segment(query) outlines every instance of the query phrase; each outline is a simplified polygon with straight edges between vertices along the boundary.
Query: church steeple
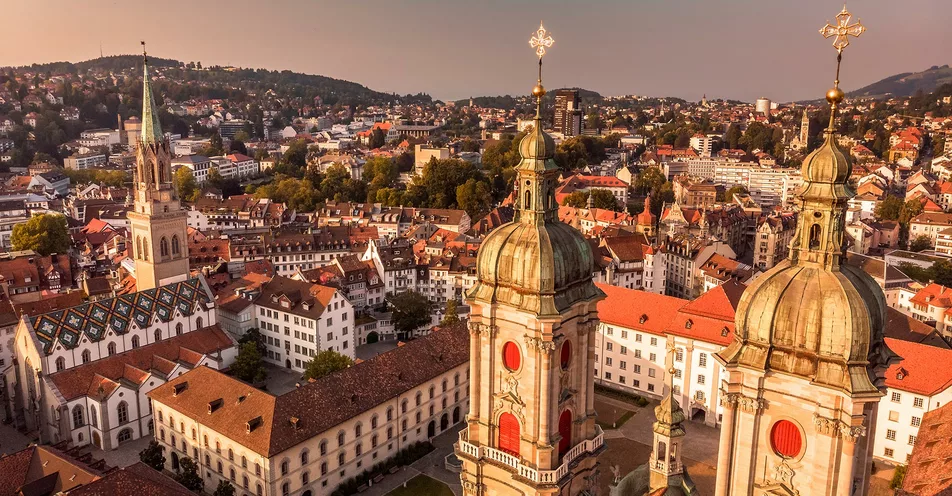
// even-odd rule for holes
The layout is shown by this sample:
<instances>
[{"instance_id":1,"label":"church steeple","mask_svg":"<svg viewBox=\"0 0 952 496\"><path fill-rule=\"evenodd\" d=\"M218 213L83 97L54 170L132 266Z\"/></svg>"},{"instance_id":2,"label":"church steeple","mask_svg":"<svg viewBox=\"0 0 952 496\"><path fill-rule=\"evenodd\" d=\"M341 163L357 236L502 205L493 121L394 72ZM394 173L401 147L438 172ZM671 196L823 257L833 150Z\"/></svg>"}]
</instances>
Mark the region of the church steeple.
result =
<instances>
[{"instance_id":1,"label":"church steeple","mask_svg":"<svg viewBox=\"0 0 952 496\"><path fill-rule=\"evenodd\" d=\"M674 385L673 381L675 370L672 366L668 371L668 392L655 409L656 421L653 425L653 448L649 459L650 481L650 489L655 490L668 486L681 487L684 494L694 494L694 486L689 477L685 479L681 456L682 446L685 433L682 423L686 418L682 409L675 396ZM674 347L670 349L669 360L673 362Z\"/></svg>"},{"instance_id":2,"label":"church steeple","mask_svg":"<svg viewBox=\"0 0 952 496\"><path fill-rule=\"evenodd\" d=\"M164 140L164 135L162 131L153 95L148 67L148 58L145 49L145 41L141 42L143 49L143 99L142 124L140 136L140 140L146 144L151 144L158 143Z\"/></svg>"}]
</instances>

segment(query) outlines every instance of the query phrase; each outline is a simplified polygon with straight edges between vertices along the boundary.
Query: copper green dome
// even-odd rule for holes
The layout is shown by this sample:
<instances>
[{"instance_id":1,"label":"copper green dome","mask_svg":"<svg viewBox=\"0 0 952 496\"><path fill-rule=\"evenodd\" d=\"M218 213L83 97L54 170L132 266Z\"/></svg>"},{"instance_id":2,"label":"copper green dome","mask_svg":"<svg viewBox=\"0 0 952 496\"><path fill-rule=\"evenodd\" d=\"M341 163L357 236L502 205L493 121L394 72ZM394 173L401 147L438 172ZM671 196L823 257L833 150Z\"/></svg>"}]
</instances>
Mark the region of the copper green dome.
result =
<instances>
[{"instance_id":1,"label":"copper green dome","mask_svg":"<svg viewBox=\"0 0 952 496\"><path fill-rule=\"evenodd\" d=\"M541 120L537 112L533 128L520 142L521 162L517 165L516 192L516 217L514 221L501 226L489 234L482 243L477 256L477 282L467 294L467 298L489 303L507 304L540 315L556 315L578 302L603 296L592 282L594 259L591 247L578 230L559 221L555 193L558 182L559 169L553 159L555 148L553 139L541 129Z\"/></svg>"}]
</instances>

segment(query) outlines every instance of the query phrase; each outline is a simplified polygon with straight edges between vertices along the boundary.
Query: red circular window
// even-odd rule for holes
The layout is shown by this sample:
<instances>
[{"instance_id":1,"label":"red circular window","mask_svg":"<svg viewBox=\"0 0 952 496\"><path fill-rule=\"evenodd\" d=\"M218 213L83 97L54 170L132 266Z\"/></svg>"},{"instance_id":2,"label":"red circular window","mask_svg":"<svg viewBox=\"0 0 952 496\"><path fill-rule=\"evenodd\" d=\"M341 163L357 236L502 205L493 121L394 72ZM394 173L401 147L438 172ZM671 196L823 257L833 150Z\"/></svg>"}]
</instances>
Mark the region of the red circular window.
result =
<instances>
[{"instance_id":1,"label":"red circular window","mask_svg":"<svg viewBox=\"0 0 952 496\"><path fill-rule=\"evenodd\" d=\"M503 346L503 363L506 368L512 371L519 369L521 358L520 352L518 347L515 343L510 341Z\"/></svg>"},{"instance_id":2,"label":"red circular window","mask_svg":"<svg viewBox=\"0 0 952 496\"><path fill-rule=\"evenodd\" d=\"M571 341L566 341L561 345L560 356L560 364L562 369L564 370L568 368L570 363L571 357Z\"/></svg>"},{"instance_id":3,"label":"red circular window","mask_svg":"<svg viewBox=\"0 0 952 496\"><path fill-rule=\"evenodd\" d=\"M799 429L793 422L786 420L780 420L773 425L771 432L771 443L774 450L777 454L785 458L793 458L800 454L802 447L802 437Z\"/></svg>"}]
</instances>

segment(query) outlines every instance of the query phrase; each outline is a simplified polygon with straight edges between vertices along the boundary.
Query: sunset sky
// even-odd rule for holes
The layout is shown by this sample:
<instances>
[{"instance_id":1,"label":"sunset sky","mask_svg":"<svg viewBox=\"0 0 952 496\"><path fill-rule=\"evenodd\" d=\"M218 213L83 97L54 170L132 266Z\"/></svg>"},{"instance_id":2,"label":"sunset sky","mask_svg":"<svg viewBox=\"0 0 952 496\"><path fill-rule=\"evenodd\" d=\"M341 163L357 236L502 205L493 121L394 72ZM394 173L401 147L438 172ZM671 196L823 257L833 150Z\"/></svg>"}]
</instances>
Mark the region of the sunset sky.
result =
<instances>
[{"instance_id":1,"label":"sunset sky","mask_svg":"<svg viewBox=\"0 0 952 496\"><path fill-rule=\"evenodd\" d=\"M441 100L483 95L528 93L535 80L535 56L526 41L542 19L556 41L546 60L546 87L580 86L607 95L630 94L682 97L693 100L706 96L752 100L761 95L779 101L821 97L833 79L835 51L817 30L843 7L837 0L366 0L348 2L312 0L146 0L3 0L6 23L0 34L0 66L65 60L78 61L98 57L101 43L105 55L136 53L143 38L153 55L185 61L296 71L352 80L379 91L406 93L426 92ZM854 89L890 75L952 62L949 0L850 0L849 8L869 30L846 51L842 79L844 89Z\"/></svg>"}]
</instances>

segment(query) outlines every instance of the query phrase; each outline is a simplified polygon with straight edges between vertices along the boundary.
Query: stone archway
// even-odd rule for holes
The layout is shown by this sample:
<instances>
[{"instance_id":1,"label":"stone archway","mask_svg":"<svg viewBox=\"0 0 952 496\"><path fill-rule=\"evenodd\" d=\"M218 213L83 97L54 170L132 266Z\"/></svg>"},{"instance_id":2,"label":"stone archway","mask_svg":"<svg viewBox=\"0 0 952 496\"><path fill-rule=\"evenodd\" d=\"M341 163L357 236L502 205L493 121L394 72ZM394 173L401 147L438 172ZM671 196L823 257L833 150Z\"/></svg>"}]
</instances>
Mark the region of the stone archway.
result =
<instances>
[{"instance_id":1,"label":"stone archway","mask_svg":"<svg viewBox=\"0 0 952 496\"><path fill-rule=\"evenodd\" d=\"M452 421L454 425L460 421L460 407L457 406L453 411Z\"/></svg>"},{"instance_id":2,"label":"stone archway","mask_svg":"<svg viewBox=\"0 0 952 496\"><path fill-rule=\"evenodd\" d=\"M449 426L449 416L445 413L441 416L440 425L440 430L441 432L446 430Z\"/></svg>"},{"instance_id":3,"label":"stone archway","mask_svg":"<svg viewBox=\"0 0 952 496\"><path fill-rule=\"evenodd\" d=\"M92 435L93 444L99 449L103 449L102 448L101 438L99 433L94 431Z\"/></svg>"},{"instance_id":4,"label":"stone archway","mask_svg":"<svg viewBox=\"0 0 952 496\"><path fill-rule=\"evenodd\" d=\"M705 408L697 407L693 407L691 412L691 416L690 418L692 421L704 423L706 419L707 412Z\"/></svg>"},{"instance_id":5,"label":"stone archway","mask_svg":"<svg viewBox=\"0 0 952 496\"><path fill-rule=\"evenodd\" d=\"M427 431L427 435L429 439L435 436L436 432L436 422L431 420L428 425Z\"/></svg>"},{"instance_id":6,"label":"stone archway","mask_svg":"<svg viewBox=\"0 0 952 496\"><path fill-rule=\"evenodd\" d=\"M366 339L366 343L369 344L375 343L379 341L379 335L377 332L373 331L368 334Z\"/></svg>"},{"instance_id":7,"label":"stone archway","mask_svg":"<svg viewBox=\"0 0 952 496\"><path fill-rule=\"evenodd\" d=\"M178 472L180 467L179 462L179 458L177 454L173 451L171 455L171 460L172 470L176 472Z\"/></svg>"}]
</instances>

